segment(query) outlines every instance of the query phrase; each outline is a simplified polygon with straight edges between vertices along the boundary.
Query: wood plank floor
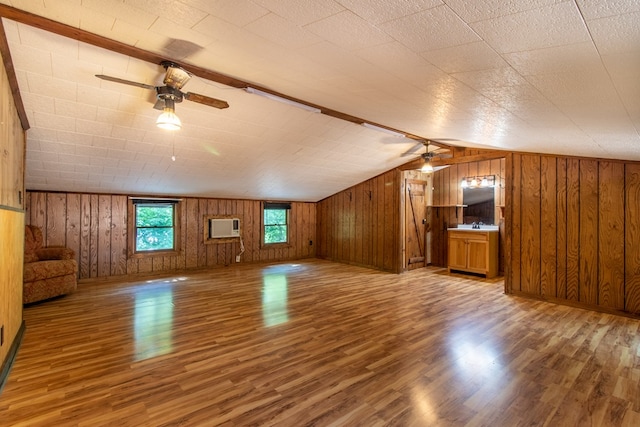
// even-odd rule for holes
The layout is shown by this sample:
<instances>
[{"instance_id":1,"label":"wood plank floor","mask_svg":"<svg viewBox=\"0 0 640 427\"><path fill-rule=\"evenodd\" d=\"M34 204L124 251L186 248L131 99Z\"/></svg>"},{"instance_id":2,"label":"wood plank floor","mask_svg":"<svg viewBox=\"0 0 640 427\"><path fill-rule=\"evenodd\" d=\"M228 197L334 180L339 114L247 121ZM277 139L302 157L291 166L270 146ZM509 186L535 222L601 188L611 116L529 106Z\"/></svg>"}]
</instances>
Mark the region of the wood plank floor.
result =
<instances>
[{"instance_id":1,"label":"wood plank floor","mask_svg":"<svg viewBox=\"0 0 640 427\"><path fill-rule=\"evenodd\" d=\"M0 425L5 426L435 426L640 426L640 321L504 295L502 282L448 274L442 269L421 269L398 275L317 260L307 260L296 264L246 265L147 280L83 283L76 294L25 308L26 336L0 398Z\"/></svg>"}]
</instances>

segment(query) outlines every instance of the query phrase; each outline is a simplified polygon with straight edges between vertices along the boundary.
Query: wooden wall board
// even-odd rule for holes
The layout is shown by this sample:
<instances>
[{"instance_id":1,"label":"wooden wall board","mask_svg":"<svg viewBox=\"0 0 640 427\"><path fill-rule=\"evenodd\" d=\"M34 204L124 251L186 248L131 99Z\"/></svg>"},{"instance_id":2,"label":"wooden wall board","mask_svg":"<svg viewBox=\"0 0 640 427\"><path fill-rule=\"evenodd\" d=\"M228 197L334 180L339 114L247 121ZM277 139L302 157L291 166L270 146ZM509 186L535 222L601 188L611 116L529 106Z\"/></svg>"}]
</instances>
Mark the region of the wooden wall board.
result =
<instances>
[{"instance_id":1,"label":"wooden wall board","mask_svg":"<svg viewBox=\"0 0 640 427\"><path fill-rule=\"evenodd\" d=\"M522 253L520 265L521 275L521 288L522 292L537 294L541 292L540 277L541 263L541 243L540 239L541 227L541 217L540 208L541 204L540 177L540 156L522 155L522 165L521 180L522 186L521 207L521 249Z\"/></svg>"},{"instance_id":2,"label":"wooden wall board","mask_svg":"<svg viewBox=\"0 0 640 427\"><path fill-rule=\"evenodd\" d=\"M556 269L556 297L563 299L567 299L567 158L556 158L556 189L557 193L556 198L556 239L555 243Z\"/></svg>"},{"instance_id":3,"label":"wooden wall board","mask_svg":"<svg viewBox=\"0 0 640 427\"><path fill-rule=\"evenodd\" d=\"M640 209L637 208L640 206L640 163L625 164L625 196L627 209L625 209L625 244L624 248L625 264L625 311L640 315Z\"/></svg>"},{"instance_id":4,"label":"wooden wall board","mask_svg":"<svg viewBox=\"0 0 640 427\"><path fill-rule=\"evenodd\" d=\"M570 158L567 163L567 210L566 214L567 222L567 237L566 241L567 253L567 299L575 301L579 300L580 293L579 286L579 262L580 250L579 246L580 242L580 180L579 169L580 163L580 159Z\"/></svg>"},{"instance_id":5,"label":"wooden wall board","mask_svg":"<svg viewBox=\"0 0 640 427\"><path fill-rule=\"evenodd\" d=\"M523 224L521 214L521 201L523 192L522 187L522 155L518 154L511 155L512 163L511 167L507 166L511 173L511 191L512 189L510 210L511 216L511 234L507 230L508 235L511 239L511 244L507 250L511 252L509 267L510 270L506 286L510 290L521 291L521 269L522 247L522 230Z\"/></svg>"},{"instance_id":6,"label":"wooden wall board","mask_svg":"<svg viewBox=\"0 0 640 427\"><path fill-rule=\"evenodd\" d=\"M541 252L540 279L541 282L540 291L542 295L557 296L557 285L556 268L557 264L555 243L557 238L557 183L556 179L557 165L556 158L545 156L540 158L540 198L541 202L540 211L541 216L540 221L541 244L540 248Z\"/></svg>"},{"instance_id":7,"label":"wooden wall board","mask_svg":"<svg viewBox=\"0 0 640 427\"><path fill-rule=\"evenodd\" d=\"M624 270L624 237L625 221L624 164L615 162L601 162L599 167L598 190L598 267L598 304L602 306L620 310L624 310L625 295L624 290L625 283Z\"/></svg>"},{"instance_id":8,"label":"wooden wall board","mask_svg":"<svg viewBox=\"0 0 640 427\"><path fill-rule=\"evenodd\" d=\"M598 301L598 211L598 161L582 159L580 163L579 178L580 194L579 215L579 253L580 301L590 305L596 305Z\"/></svg>"}]
</instances>

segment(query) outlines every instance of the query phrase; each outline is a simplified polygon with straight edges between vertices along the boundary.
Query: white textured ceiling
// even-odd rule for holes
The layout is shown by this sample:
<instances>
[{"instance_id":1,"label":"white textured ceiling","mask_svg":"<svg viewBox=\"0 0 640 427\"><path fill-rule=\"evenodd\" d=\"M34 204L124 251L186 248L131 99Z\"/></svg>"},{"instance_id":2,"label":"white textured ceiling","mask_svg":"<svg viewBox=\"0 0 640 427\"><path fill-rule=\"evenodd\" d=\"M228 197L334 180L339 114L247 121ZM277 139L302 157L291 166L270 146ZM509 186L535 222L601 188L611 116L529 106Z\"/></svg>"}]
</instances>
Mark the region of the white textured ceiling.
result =
<instances>
[{"instance_id":1,"label":"white textured ceiling","mask_svg":"<svg viewBox=\"0 0 640 427\"><path fill-rule=\"evenodd\" d=\"M1 3L175 60L237 78L301 100L427 138L459 140L458 145L640 161L640 1L632 0L180 0L0 0ZM400 156L416 142L397 138L345 121L292 107L194 76L184 90L227 100L231 107L221 110L186 101L175 107L184 127L175 134L157 129L151 91L96 79L98 73L154 85L162 84L162 67L4 19L4 24L28 120L26 184L27 189L316 201L412 159Z\"/></svg>"}]
</instances>

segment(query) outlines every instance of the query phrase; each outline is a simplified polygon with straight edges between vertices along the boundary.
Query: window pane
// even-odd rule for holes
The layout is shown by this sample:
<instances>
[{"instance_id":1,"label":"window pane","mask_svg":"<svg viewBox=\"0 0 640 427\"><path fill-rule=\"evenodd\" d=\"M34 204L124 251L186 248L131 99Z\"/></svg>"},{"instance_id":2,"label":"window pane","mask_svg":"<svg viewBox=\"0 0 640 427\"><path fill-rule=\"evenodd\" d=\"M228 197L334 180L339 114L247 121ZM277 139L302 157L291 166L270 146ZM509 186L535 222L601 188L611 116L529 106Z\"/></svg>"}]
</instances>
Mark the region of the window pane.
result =
<instances>
[{"instance_id":1,"label":"window pane","mask_svg":"<svg viewBox=\"0 0 640 427\"><path fill-rule=\"evenodd\" d=\"M173 205L136 205L136 227L173 227L173 214L174 210Z\"/></svg>"},{"instance_id":2,"label":"window pane","mask_svg":"<svg viewBox=\"0 0 640 427\"><path fill-rule=\"evenodd\" d=\"M136 245L136 251L170 250L174 248L174 232L173 228L137 228Z\"/></svg>"},{"instance_id":3,"label":"window pane","mask_svg":"<svg viewBox=\"0 0 640 427\"><path fill-rule=\"evenodd\" d=\"M264 210L264 224L266 225L277 224L286 225L286 214L287 210L283 209L270 209L268 210Z\"/></svg>"},{"instance_id":4,"label":"window pane","mask_svg":"<svg viewBox=\"0 0 640 427\"><path fill-rule=\"evenodd\" d=\"M286 225L265 225L265 231L264 229L265 237L265 243L287 243L287 229Z\"/></svg>"}]
</instances>

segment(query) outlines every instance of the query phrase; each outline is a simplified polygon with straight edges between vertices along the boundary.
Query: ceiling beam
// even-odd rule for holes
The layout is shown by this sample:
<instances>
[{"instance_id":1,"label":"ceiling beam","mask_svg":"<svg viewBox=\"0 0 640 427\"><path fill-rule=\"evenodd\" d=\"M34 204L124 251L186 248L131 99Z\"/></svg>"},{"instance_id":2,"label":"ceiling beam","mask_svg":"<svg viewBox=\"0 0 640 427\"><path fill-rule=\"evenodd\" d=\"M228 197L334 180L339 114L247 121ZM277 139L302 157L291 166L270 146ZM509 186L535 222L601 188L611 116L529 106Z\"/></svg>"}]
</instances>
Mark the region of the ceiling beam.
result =
<instances>
[{"instance_id":1,"label":"ceiling beam","mask_svg":"<svg viewBox=\"0 0 640 427\"><path fill-rule=\"evenodd\" d=\"M9 83L10 88L18 116L21 123L21 127L25 131L30 128L27 115L24 106L19 89L17 78L13 64L2 20L0 20L0 52Z\"/></svg>"},{"instance_id":2,"label":"ceiling beam","mask_svg":"<svg viewBox=\"0 0 640 427\"><path fill-rule=\"evenodd\" d=\"M299 103L307 105L320 110L322 114L360 125L367 123L399 133L403 134L408 138L418 141L423 141L429 139L424 137L412 134L355 116L295 98L256 84L193 65L182 63L173 59L110 39L93 33L6 5L0 4L0 17L8 19L98 47L134 58L155 64L159 64L164 61L170 61L176 63L189 72L201 78L235 88L243 89L250 87ZM441 142L430 140L431 144L444 148L450 148L451 146Z\"/></svg>"}]
</instances>

